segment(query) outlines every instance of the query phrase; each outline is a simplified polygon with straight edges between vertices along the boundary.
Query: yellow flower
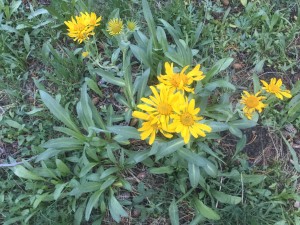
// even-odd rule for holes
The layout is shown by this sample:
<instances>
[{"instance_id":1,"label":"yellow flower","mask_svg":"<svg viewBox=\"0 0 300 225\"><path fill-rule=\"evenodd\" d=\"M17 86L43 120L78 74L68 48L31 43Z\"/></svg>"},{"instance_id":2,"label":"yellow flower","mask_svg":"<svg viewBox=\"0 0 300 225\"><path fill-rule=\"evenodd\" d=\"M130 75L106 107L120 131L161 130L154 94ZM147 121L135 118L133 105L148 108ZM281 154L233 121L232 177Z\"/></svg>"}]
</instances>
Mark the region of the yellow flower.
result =
<instances>
[{"instance_id":1,"label":"yellow flower","mask_svg":"<svg viewBox=\"0 0 300 225\"><path fill-rule=\"evenodd\" d=\"M75 16L75 19L72 17L70 21L63 22L67 25L68 29L68 36L72 38L73 38L74 41L79 41L77 42L81 43L89 38L89 36L94 35L93 31L95 27L100 25L101 17L97 18L96 14L94 13L89 14L88 12L82 13L81 11L80 16Z\"/></svg>"},{"instance_id":2,"label":"yellow flower","mask_svg":"<svg viewBox=\"0 0 300 225\"><path fill-rule=\"evenodd\" d=\"M135 21L131 20L130 20L128 21L127 22L127 29L132 32L136 30L137 28L137 23Z\"/></svg>"},{"instance_id":3,"label":"yellow flower","mask_svg":"<svg viewBox=\"0 0 300 225\"><path fill-rule=\"evenodd\" d=\"M169 129L181 134L182 138L183 138L185 143L188 143L191 135L195 137L196 138L199 136L205 137L206 135L205 131L206 132L211 132L212 128L205 124L199 123L203 118L204 117L199 117L196 115L200 112L200 108L195 108L195 100L193 99L188 102L187 98L182 102L173 107L176 114L171 115L173 122L170 124Z\"/></svg>"},{"instance_id":4,"label":"yellow flower","mask_svg":"<svg viewBox=\"0 0 300 225\"><path fill-rule=\"evenodd\" d=\"M96 14L92 12L90 15L87 13L85 14L89 15L87 17L89 26L94 27L99 26L102 19L102 18L101 16L97 18Z\"/></svg>"},{"instance_id":5,"label":"yellow flower","mask_svg":"<svg viewBox=\"0 0 300 225\"><path fill-rule=\"evenodd\" d=\"M162 129L162 128L161 124L157 118L157 117L152 116L142 112L136 111L134 111L132 115L133 117L145 120L145 122L143 122L142 127L137 130L141 132L141 140L144 140L149 137L149 144L152 145L155 139L157 132L160 131L164 136L168 138L172 138L172 134L169 133Z\"/></svg>"},{"instance_id":6,"label":"yellow flower","mask_svg":"<svg viewBox=\"0 0 300 225\"><path fill-rule=\"evenodd\" d=\"M292 96L289 90L282 90L281 88L282 84L282 80L280 79L279 78L276 82L276 78L272 78L269 84L263 80L261 80L264 86L263 89L267 91L266 92L274 94L276 97L282 100L283 100L283 96L289 98L293 97Z\"/></svg>"},{"instance_id":7,"label":"yellow flower","mask_svg":"<svg viewBox=\"0 0 300 225\"><path fill-rule=\"evenodd\" d=\"M189 66L184 67L180 73L174 73L173 68L173 63L169 64L171 63L165 62L165 67L166 75L162 75L158 76L158 80L162 83L171 88L172 91L176 91L174 90L181 91L192 92L195 90L189 86L194 82L192 81L198 81L202 80L205 76L204 76L202 71L198 70L200 69L200 64L196 65L196 67L186 74L185 73Z\"/></svg>"},{"instance_id":8,"label":"yellow flower","mask_svg":"<svg viewBox=\"0 0 300 225\"><path fill-rule=\"evenodd\" d=\"M243 111L246 117L250 120L252 119L252 117L253 113L257 110L260 114L262 111L262 109L268 106L261 101L267 97L261 96L259 96L261 92L260 91L255 94L256 95L248 93L250 92L244 91L243 92L242 98L240 101L241 104L245 105L243 109Z\"/></svg>"},{"instance_id":9,"label":"yellow flower","mask_svg":"<svg viewBox=\"0 0 300 225\"><path fill-rule=\"evenodd\" d=\"M141 101L147 104L141 104L137 105L138 108L145 111L150 115L152 115L158 119L162 126L162 129L168 131L168 127L170 119L170 117L173 113L173 108L177 103L177 102L181 96L180 93L175 93L165 86L161 85L158 93L157 89L151 85L150 88L154 94L148 97L150 98L142 98Z\"/></svg>"},{"instance_id":10,"label":"yellow flower","mask_svg":"<svg viewBox=\"0 0 300 225\"><path fill-rule=\"evenodd\" d=\"M123 30L123 22L122 20L118 18L114 18L114 19L109 20L108 25L107 31L108 31L110 35L115 36L121 34L121 33Z\"/></svg>"},{"instance_id":11,"label":"yellow flower","mask_svg":"<svg viewBox=\"0 0 300 225\"><path fill-rule=\"evenodd\" d=\"M82 57L84 58L88 56L89 54L89 52L87 51L83 52L82 53Z\"/></svg>"}]
</instances>

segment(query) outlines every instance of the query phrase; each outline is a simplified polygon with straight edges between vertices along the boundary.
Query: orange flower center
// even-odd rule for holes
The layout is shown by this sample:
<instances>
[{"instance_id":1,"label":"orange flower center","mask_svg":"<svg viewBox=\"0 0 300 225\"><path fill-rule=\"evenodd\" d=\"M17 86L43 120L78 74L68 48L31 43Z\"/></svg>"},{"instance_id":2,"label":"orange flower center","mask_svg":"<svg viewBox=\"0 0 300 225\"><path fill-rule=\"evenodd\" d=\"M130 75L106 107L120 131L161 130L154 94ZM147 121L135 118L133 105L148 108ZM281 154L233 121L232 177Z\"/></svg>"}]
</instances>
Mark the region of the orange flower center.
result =
<instances>
[{"instance_id":1,"label":"orange flower center","mask_svg":"<svg viewBox=\"0 0 300 225\"><path fill-rule=\"evenodd\" d=\"M158 106L157 108L158 112L162 115L170 115L172 113L172 109L171 105L167 103L161 102Z\"/></svg>"},{"instance_id":2,"label":"orange flower center","mask_svg":"<svg viewBox=\"0 0 300 225\"><path fill-rule=\"evenodd\" d=\"M268 88L271 93L276 93L280 92L280 87L276 86L277 85L270 84Z\"/></svg>"},{"instance_id":3,"label":"orange flower center","mask_svg":"<svg viewBox=\"0 0 300 225\"><path fill-rule=\"evenodd\" d=\"M192 115L190 113L186 112L185 112L180 116L180 120L182 124L186 126L190 126L194 124L194 120Z\"/></svg>"},{"instance_id":4,"label":"orange flower center","mask_svg":"<svg viewBox=\"0 0 300 225\"><path fill-rule=\"evenodd\" d=\"M249 96L245 101L245 105L249 108L254 108L258 106L259 104L259 99L257 97L253 96Z\"/></svg>"},{"instance_id":5,"label":"orange flower center","mask_svg":"<svg viewBox=\"0 0 300 225\"><path fill-rule=\"evenodd\" d=\"M188 80L186 76L183 74L174 74L171 79L170 82L172 85L173 86L177 88L179 87L181 83L183 84L187 84Z\"/></svg>"}]
</instances>

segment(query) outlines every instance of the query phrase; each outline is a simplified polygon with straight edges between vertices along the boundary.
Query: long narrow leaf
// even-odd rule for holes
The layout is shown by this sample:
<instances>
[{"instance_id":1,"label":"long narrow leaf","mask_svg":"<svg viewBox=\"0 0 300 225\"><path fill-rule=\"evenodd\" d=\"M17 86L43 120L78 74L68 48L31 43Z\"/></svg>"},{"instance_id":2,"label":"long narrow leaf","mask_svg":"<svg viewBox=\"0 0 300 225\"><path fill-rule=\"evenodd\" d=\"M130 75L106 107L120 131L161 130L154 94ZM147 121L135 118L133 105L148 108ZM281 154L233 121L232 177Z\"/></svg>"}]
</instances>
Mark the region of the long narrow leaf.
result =
<instances>
[{"instance_id":1,"label":"long narrow leaf","mask_svg":"<svg viewBox=\"0 0 300 225\"><path fill-rule=\"evenodd\" d=\"M54 99L47 93L41 90L39 91L40 95L43 102L50 111L56 118L62 122L68 127L73 130L77 132L80 132L78 128L74 122L72 121L68 112Z\"/></svg>"}]
</instances>

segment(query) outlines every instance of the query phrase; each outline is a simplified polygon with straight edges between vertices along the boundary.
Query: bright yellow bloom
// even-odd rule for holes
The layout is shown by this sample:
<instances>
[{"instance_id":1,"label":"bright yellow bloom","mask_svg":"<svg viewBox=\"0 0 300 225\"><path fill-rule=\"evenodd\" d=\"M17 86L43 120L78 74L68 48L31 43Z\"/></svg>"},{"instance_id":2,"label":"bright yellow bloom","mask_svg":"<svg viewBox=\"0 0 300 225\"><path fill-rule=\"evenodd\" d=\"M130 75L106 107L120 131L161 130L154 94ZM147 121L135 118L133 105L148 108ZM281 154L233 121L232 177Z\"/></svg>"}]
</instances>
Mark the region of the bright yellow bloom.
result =
<instances>
[{"instance_id":1,"label":"bright yellow bloom","mask_svg":"<svg viewBox=\"0 0 300 225\"><path fill-rule=\"evenodd\" d=\"M195 108L195 101L193 98L189 103L186 97L180 104L176 104L176 106L174 106L174 110L176 114L173 114L171 117L173 120L169 127L170 130L173 130L178 133L181 133L182 138L183 138L185 143L188 143L191 135L195 137L196 138L199 136L205 137L206 135L205 131L206 132L210 132L213 130L209 126L205 124L199 123L203 118L204 117L199 117L196 115L200 112L200 108Z\"/></svg>"},{"instance_id":2,"label":"bright yellow bloom","mask_svg":"<svg viewBox=\"0 0 300 225\"><path fill-rule=\"evenodd\" d=\"M141 132L141 140L144 140L149 137L149 144L152 145L155 139L157 132L160 131L164 136L168 138L172 138L173 135L163 130L161 124L157 118L153 116L142 112L136 111L135 110L132 114L133 117L145 120L145 122L143 122L142 127L137 130Z\"/></svg>"},{"instance_id":3,"label":"bright yellow bloom","mask_svg":"<svg viewBox=\"0 0 300 225\"><path fill-rule=\"evenodd\" d=\"M141 104L137 105L138 108L145 111L150 115L152 115L158 119L161 124L163 129L167 131L168 130L168 126L170 119L170 117L173 113L173 108L177 103L177 102L181 96L182 97L180 93L176 93L176 94L164 85L160 85L159 94L157 90L154 86L149 86L152 91L153 95L149 96L149 98L142 98L141 101L147 104Z\"/></svg>"},{"instance_id":4,"label":"bright yellow bloom","mask_svg":"<svg viewBox=\"0 0 300 225\"><path fill-rule=\"evenodd\" d=\"M276 78L272 78L269 84L263 80L261 80L264 86L263 89L267 91L268 93L272 93L273 94L278 98L282 100L283 100L283 96L287 98L291 98L292 96L289 90L282 90L281 88L282 84L282 80L280 79L279 78L276 82Z\"/></svg>"},{"instance_id":5,"label":"bright yellow bloom","mask_svg":"<svg viewBox=\"0 0 300 225\"><path fill-rule=\"evenodd\" d=\"M127 22L127 29L132 32L136 30L137 28L137 23L135 21L131 20L130 20L128 21Z\"/></svg>"},{"instance_id":6,"label":"bright yellow bloom","mask_svg":"<svg viewBox=\"0 0 300 225\"><path fill-rule=\"evenodd\" d=\"M82 53L82 57L84 58L88 56L89 54L89 52L87 51L83 52Z\"/></svg>"},{"instance_id":7,"label":"bright yellow bloom","mask_svg":"<svg viewBox=\"0 0 300 225\"><path fill-rule=\"evenodd\" d=\"M195 90L189 86L195 81L199 81L201 80L206 76L204 76L202 71L200 71L200 64L196 65L196 67L186 74L185 73L189 66L184 67L180 73L174 73L173 68L173 63L169 64L171 63L165 62L165 67L166 75L162 75L158 76L158 80L162 83L166 85L167 87L171 88L172 91L181 91L192 92Z\"/></svg>"},{"instance_id":8,"label":"bright yellow bloom","mask_svg":"<svg viewBox=\"0 0 300 225\"><path fill-rule=\"evenodd\" d=\"M123 21L121 19L117 18L112 18L114 19L109 20L108 25L107 31L108 31L110 35L115 36L116 36L122 33L123 29Z\"/></svg>"},{"instance_id":9,"label":"bright yellow bloom","mask_svg":"<svg viewBox=\"0 0 300 225\"><path fill-rule=\"evenodd\" d=\"M75 16L75 20L72 16L71 21L65 21L64 23L67 25L68 29L68 36L72 38L73 38L74 41L79 41L77 42L81 43L89 38L89 36L94 35L94 30L95 26L99 26L102 18L100 16L98 19L95 13L88 14L87 12L83 13L81 11L80 16Z\"/></svg>"},{"instance_id":10,"label":"bright yellow bloom","mask_svg":"<svg viewBox=\"0 0 300 225\"><path fill-rule=\"evenodd\" d=\"M89 26L94 27L99 26L102 19L102 18L101 16L97 18L96 14L92 12L90 15L87 13L85 14L87 14L87 18Z\"/></svg>"},{"instance_id":11,"label":"bright yellow bloom","mask_svg":"<svg viewBox=\"0 0 300 225\"><path fill-rule=\"evenodd\" d=\"M265 108L267 105L263 103L262 102L263 99L265 99L267 98L263 96L259 96L261 92L260 91L255 94L256 95L248 93L247 91L243 91L242 99L240 101L241 104L245 105L243 109L243 111L246 117L250 120L252 119L252 117L253 113L257 110L260 114L261 113L263 108Z\"/></svg>"}]
</instances>

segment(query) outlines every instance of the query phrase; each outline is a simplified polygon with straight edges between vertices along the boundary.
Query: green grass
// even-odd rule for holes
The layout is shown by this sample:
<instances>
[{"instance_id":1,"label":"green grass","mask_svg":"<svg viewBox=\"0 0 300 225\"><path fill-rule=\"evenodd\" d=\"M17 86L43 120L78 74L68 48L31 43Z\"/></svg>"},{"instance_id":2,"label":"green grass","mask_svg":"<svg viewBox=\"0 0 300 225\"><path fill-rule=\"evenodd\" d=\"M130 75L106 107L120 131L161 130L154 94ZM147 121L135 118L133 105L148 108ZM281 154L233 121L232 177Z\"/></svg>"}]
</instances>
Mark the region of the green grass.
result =
<instances>
[{"instance_id":1,"label":"green grass","mask_svg":"<svg viewBox=\"0 0 300 225\"><path fill-rule=\"evenodd\" d=\"M87 85L91 91L86 94L94 101L99 101L96 111L106 126L119 125L130 125L130 106L124 106L123 99L113 99L114 94L123 94L128 90L112 86L89 72L87 60L81 58L81 46L66 36L67 31L63 22L70 19L75 13L86 10L95 12L104 18L96 33L97 47L101 54L99 61L109 68L116 68L118 78L123 78L122 60L118 58L113 66L111 56L118 47L118 42L105 35L106 23L113 9L119 9L119 15L123 18L136 20L141 31L150 37L140 1L130 0L86 1L86 6L80 2L52 0L50 5L44 5L39 1L15 1L0 0L0 163L9 163L28 159L43 152L47 148L40 145L54 138L70 136L52 128L63 125L60 118L55 118L45 106L45 97L41 99L39 90L45 91L64 107L76 124L80 126L79 133L85 137L84 146L80 151L60 153L51 158L47 156L45 161L24 163L24 167L46 180L32 180L15 176L15 167L2 168L0 164L0 224L72 224L76 213L83 214L82 224L101 224L100 219L109 225L114 223L108 212L111 189L117 197L125 191L124 186L118 187L117 181L122 180L128 181L134 189L130 191L130 197L125 199L117 199L131 216L123 224L150 224L157 221L161 224L170 224L169 208L173 198L177 201L180 224L299 224L300 210L292 205L300 200L298 187L298 172L289 162L290 150L282 146L281 153L287 155L286 159L263 166L250 166L249 161L242 149L237 150L235 144L220 146L213 139L206 142L224 162L205 152L201 152L201 156L206 157L219 167L219 175L212 180L201 168L201 173L207 181L193 189L189 181L187 164L177 153L158 159L157 154L139 161L137 165L129 160L131 156L140 159L143 155L133 156L138 152L148 151L144 142L130 140L131 145L119 144L108 134L86 129L76 102L83 100L82 88L87 76L95 83ZM230 57L234 59L233 64L216 76L232 81L237 77L236 86L238 92L251 87L250 81L253 73L264 78L270 74L282 77L287 87L297 95L300 90L293 79L299 79L299 3L291 0L257 0L249 1L245 8L239 0L232 0L227 7L220 1L190 1L170 0L166 1L150 0L149 2L156 26L164 27L161 17L175 28L179 39L184 40L193 51L193 64L200 63L205 73L220 59ZM115 180L110 184L105 196L99 198L98 204L92 211L89 222L85 222L85 207L94 192L77 192L77 198L66 195L70 191L76 192L76 187L91 181L97 181L96 176L113 166L119 169L111 175ZM291 112L294 105L284 102L279 104L262 117L262 123L276 130L280 143L280 133L287 123L292 123L296 129L300 128L299 111ZM195 208L195 198L200 200L219 214L221 219L217 221L205 219ZM220 202L213 197L209 190L219 190L231 196L242 197L242 202L233 205ZM145 69L139 59L132 57L133 78L139 77ZM159 71L160 60L164 57L160 49L154 49L153 67ZM54 201L52 195L62 183L67 185L58 200ZM223 89L209 100L215 102L229 98L229 94L223 94ZM70 174L64 175L58 165L58 158L70 168ZM97 145L93 139L107 142L111 149ZM166 31L168 41L171 47L175 46L173 37ZM105 94L103 99L94 89L95 84ZM136 38L130 37L131 44L138 45ZM146 178L140 178L139 174L146 169ZM236 104L236 94L230 98ZM137 216L133 215L134 209L138 211ZM236 150L235 158L230 158ZM238 69L235 64L242 65ZM296 105L298 97L294 99ZM45 198L39 200L45 194Z\"/></svg>"}]
</instances>

